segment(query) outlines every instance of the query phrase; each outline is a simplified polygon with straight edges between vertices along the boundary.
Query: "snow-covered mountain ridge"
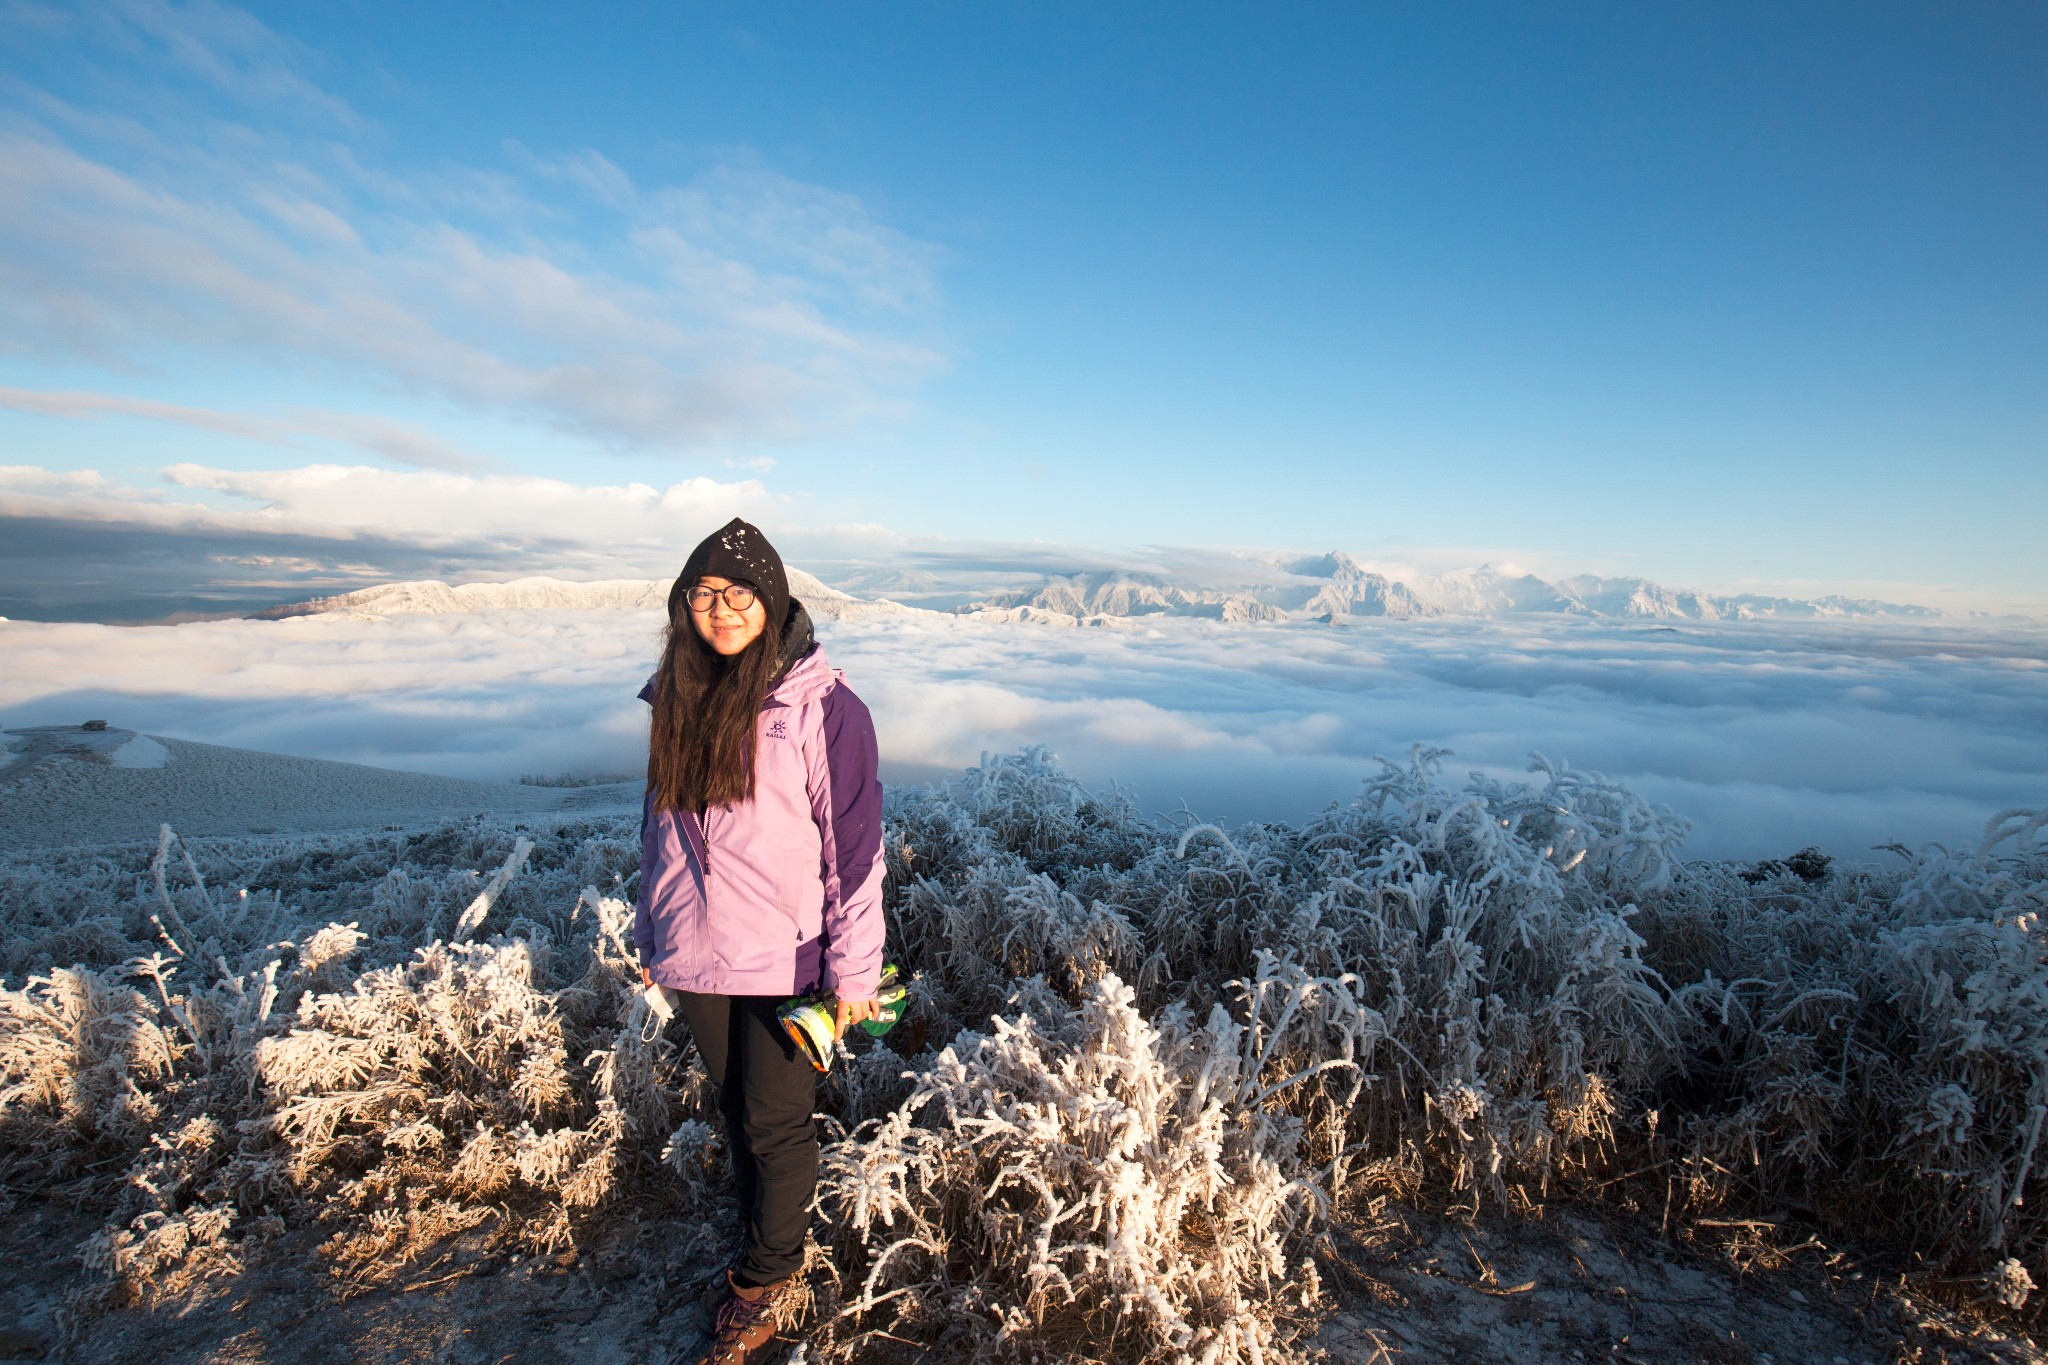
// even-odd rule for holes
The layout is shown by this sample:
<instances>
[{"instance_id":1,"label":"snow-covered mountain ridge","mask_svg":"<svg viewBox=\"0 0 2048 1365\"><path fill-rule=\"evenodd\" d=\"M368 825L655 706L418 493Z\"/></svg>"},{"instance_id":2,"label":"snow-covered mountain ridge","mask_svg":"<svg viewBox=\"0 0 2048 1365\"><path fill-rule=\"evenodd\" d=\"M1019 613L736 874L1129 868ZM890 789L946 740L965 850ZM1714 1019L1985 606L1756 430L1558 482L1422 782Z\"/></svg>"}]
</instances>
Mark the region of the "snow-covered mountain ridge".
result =
<instances>
[{"instance_id":1,"label":"snow-covered mountain ridge","mask_svg":"<svg viewBox=\"0 0 2048 1365\"><path fill-rule=\"evenodd\" d=\"M530 577L507 581L451 585L438 580L396 582L258 612L260 619L337 615L359 619L403 615L552 610L585 611L616 610L665 610L673 579L641 580L635 579L580 582L544 577ZM788 568L789 590L816 618L829 619L914 610L884 599L865 600L837 591L806 572Z\"/></svg>"},{"instance_id":2,"label":"snow-covered mountain ridge","mask_svg":"<svg viewBox=\"0 0 2048 1365\"><path fill-rule=\"evenodd\" d=\"M1202 618L1236 624L1298 620L1337 623L1365 619L1482 618L1548 613L1593 618L1711 621L1869 619L1930 621L1945 618L1937 608L1833 595L1810 599L1744 594L1717 594L1631 577L1574 576L1553 582L1509 566L1493 565L1404 581L1366 567L1342 551L1290 559L1245 560L1244 582L1195 584L1156 574L1098 570L1045 576L1041 581L952 608L955 614L986 621L1068 625L1107 625L1159 616ZM397 582L266 610L263 619L315 616L371 617L501 611L664 610L672 579L628 579L582 582L531 576L509 581L453 585L437 580ZM885 598L865 598L839 591L803 570L789 569L791 592L821 620L923 611Z\"/></svg>"},{"instance_id":3,"label":"snow-covered mountain ridge","mask_svg":"<svg viewBox=\"0 0 2048 1365\"><path fill-rule=\"evenodd\" d=\"M1048 576L1038 587L1013 590L957 610L984 619L1111 619L1157 615L1202 616L1229 621L1307 619L1339 622L1349 618L1487 617L1550 612L1587 617L1713 620L1938 619L1939 609L1833 595L1810 600L1749 594L1732 595L1669 587L1643 578L1580 575L1552 582L1511 567L1492 565L1404 582L1369 569L1342 551L1287 560L1246 562L1260 577L1242 585L1195 587L1156 575L1110 571Z\"/></svg>"}]
</instances>

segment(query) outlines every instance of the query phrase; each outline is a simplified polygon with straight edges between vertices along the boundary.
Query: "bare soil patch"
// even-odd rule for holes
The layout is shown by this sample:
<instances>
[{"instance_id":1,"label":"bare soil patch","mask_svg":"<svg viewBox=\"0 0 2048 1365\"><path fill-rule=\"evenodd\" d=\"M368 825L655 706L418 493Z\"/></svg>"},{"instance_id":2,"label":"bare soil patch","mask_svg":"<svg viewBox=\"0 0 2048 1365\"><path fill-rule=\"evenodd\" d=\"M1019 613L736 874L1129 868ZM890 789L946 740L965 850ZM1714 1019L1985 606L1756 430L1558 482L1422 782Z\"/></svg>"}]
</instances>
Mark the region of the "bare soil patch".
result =
<instances>
[{"instance_id":1,"label":"bare soil patch","mask_svg":"<svg viewBox=\"0 0 2048 1365\"><path fill-rule=\"evenodd\" d=\"M1332 1365L1448 1365L1452 1362L1705 1362L1711 1365L1914 1365L2038 1362L2048 1357L2022 1335L1840 1253L1803 1254L1773 1268L1741 1269L1725 1250L1683 1243L1605 1209L1553 1210L1545 1219L1461 1219L1385 1205L1341 1220L1320 1252L1328 1317L1316 1342ZM99 1223L54 1203L30 1203L6 1218L3 1246L10 1281L0 1292L0 1357L113 1365L553 1365L664 1365L688 1359L704 1338L698 1295L703 1263L664 1255L662 1247L688 1241L682 1219L618 1226L607 1244L551 1256L505 1257L453 1243L400 1286L357 1290L320 1260L314 1235L281 1237L240 1272L152 1306L99 1307L102 1285L79 1265L74 1249ZM782 1349L780 1361L801 1360L801 1330ZM904 1361L943 1361L942 1355L905 1346Z\"/></svg>"}]
</instances>

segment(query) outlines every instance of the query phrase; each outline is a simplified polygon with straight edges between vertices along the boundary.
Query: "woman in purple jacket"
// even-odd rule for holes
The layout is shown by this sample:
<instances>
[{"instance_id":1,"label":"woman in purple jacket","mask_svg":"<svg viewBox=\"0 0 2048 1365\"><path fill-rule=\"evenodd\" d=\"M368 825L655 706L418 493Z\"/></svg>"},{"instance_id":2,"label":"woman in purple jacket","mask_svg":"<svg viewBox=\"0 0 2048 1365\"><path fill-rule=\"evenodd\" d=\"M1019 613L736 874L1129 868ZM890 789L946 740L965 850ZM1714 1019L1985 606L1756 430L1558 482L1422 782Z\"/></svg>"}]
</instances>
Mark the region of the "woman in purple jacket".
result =
<instances>
[{"instance_id":1,"label":"woman in purple jacket","mask_svg":"<svg viewBox=\"0 0 2048 1365\"><path fill-rule=\"evenodd\" d=\"M671 591L663 662L641 695L653 708L634 937L646 982L671 988L717 1089L743 1221L740 1248L718 1287L707 1365L746 1365L765 1354L774 1337L777 1310L801 1263L819 1155L812 1117L815 1072L777 1021L778 1005L820 986L836 994L838 1030L875 1015L883 948L881 803L876 740L869 712L825 660L802 604L790 598L781 558L758 529L736 518L695 548Z\"/></svg>"}]
</instances>

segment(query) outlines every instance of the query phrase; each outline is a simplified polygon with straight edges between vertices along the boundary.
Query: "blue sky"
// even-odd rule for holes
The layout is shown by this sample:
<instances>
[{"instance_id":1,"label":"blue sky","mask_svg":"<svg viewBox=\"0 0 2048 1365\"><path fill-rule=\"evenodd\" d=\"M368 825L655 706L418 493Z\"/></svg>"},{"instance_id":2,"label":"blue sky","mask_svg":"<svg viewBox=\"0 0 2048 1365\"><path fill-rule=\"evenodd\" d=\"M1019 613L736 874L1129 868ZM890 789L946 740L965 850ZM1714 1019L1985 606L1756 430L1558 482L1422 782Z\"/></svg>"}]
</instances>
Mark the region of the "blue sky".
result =
<instances>
[{"instance_id":1,"label":"blue sky","mask_svg":"<svg viewBox=\"0 0 2048 1365\"><path fill-rule=\"evenodd\" d=\"M322 463L595 486L712 480L677 505L755 510L775 530L1009 545L1326 548L1444 566L1508 558L1542 570L1630 573L1722 590L1853 591L1946 605L2048 610L2048 552L2038 531L2048 471L2048 11L2034 4L1510 7L878 6L167 5L134 3L0 9L0 457L0 514L208 532L266 488ZM678 514L678 555L702 528Z\"/></svg>"}]
</instances>

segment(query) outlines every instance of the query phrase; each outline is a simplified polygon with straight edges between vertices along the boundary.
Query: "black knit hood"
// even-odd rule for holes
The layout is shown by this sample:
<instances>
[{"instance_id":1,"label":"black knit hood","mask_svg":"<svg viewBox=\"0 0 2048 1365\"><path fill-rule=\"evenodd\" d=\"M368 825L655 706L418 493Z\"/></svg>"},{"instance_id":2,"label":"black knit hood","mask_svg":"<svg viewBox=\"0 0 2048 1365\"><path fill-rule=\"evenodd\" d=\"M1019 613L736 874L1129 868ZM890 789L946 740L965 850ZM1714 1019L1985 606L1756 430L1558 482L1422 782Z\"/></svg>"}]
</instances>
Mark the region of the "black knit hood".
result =
<instances>
[{"instance_id":1,"label":"black knit hood","mask_svg":"<svg viewBox=\"0 0 2048 1365\"><path fill-rule=\"evenodd\" d=\"M689 556L669 595L668 610L672 621L687 613L684 595L706 574L750 583L765 610L770 628L784 628L789 619L790 597L785 566L779 554L760 529L737 517L699 543Z\"/></svg>"}]
</instances>

